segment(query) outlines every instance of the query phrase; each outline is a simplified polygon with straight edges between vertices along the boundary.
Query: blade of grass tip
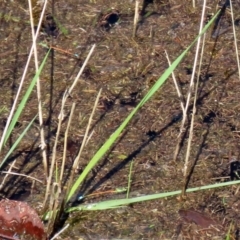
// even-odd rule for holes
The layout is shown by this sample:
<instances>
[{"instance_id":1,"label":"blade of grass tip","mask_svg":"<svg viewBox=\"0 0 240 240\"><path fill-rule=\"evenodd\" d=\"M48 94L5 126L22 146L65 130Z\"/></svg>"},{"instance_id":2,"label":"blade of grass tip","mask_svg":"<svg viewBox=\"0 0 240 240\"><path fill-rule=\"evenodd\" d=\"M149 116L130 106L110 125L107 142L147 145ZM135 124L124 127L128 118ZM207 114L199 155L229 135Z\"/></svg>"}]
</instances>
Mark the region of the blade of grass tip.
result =
<instances>
[{"instance_id":1,"label":"blade of grass tip","mask_svg":"<svg viewBox=\"0 0 240 240\"><path fill-rule=\"evenodd\" d=\"M70 190L68 195L67 198L67 203L74 194L82 182L88 174L102 157L110 148L115 141L126 126L139 109L145 104L162 85L166 80L175 68L176 68L183 58L198 39L199 37L203 35L214 21L219 13L221 11L219 10L203 29L203 30L195 39L190 45L168 68L164 73L153 86L140 102L132 111L118 128L109 138L97 152L89 162L82 173L75 182Z\"/></svg>"},{"instance_id":2,"label":"blade of grass tip","mask_svg":"<svg viewBox=\"0 0 240 240\"><path fill-rule=\"evenodd\" d=\"M21 140L32 125L37 116L38 115L36 115L24 130L17 139L12 146L6 155L3 160L0 164L0 170L1 168L5 162L15 149Z\"/></svg>"},{"instance_id":3,"label":"blade of grass tip","mask_svg":"<svg viewBox=\"0 0 240 240\"><path fill-rule=\"evenodd\" d=\"M141 104L143 105L155 92L165 81L178 65L182 60L185 55L187 54L190 49L195 43L198 39L200 37L203 35L215 20L220 12L220 9L209 22L204 27L202 31L195 39L186 50L184 50L182 54L172 63L164 73L153 86L145 96L140 103Z\"/></svg>"},{"instance_id":4,"label":"blade of grass tip","mask_svg":"<svg viewBox=\"0 0 240 240\"><path fill-rule=\"evenodd\" d=\"M233 222L231 222L229 227L228 232L226 236L226 240L230 240L231 238L231 232L233 224Z\"/></svg>"},{"instance_id":5,"label":"blade of grass tip","mask_svg":"<svg viewBox=\"0 0 240 240\"><path fill-rule=\"evenodd\" d=\"M168 192L164 193L160 193L148 195L133 198L125 199L127 198L121 199L109 200L97 203L94 203L84 204L74 207L69 208L65 211L68 213L75 211L81 211L100 210L104 210L114 208L121 207L125 205L152 200L169 197L173 197L173 196L181 194L181 190L177 190L177 191ZM227 182L209 185L187 189L186 193L187 192L193 192L205 190L213 189L221 187L225 187L237 184L240 184L240 180L236 180L236 181Z\"/></svg>"},{"instance_id":6,"label":"blade of grass tip","mask_svg":"<svg viewBox=\"0 0 240 240\"><path fill-rule=\"evenodd\" d=\"M134 161L132 159L130 166L129 174L128 179L128 186L127 191L126 198L129 198L130 191L131 185L132 179L131 181L132 171Z\"/></svg>"},{"instance_id":7,"label":"blade of grass tip","mask_svg":"<svg viewBox=\"0 0 240 240\"><path fill-rule=\"evenodd\" d=\"M11 133L23 110L30 95L42 70L45 64L47 59L50 52L50 49L44 58L39 68L39 69L35 75L28 88L24 96L17 109L15 114L14 115L10 125L9 126L6 135L4 139L4 145L5 145Z\"/></svg>"}]
</instances>

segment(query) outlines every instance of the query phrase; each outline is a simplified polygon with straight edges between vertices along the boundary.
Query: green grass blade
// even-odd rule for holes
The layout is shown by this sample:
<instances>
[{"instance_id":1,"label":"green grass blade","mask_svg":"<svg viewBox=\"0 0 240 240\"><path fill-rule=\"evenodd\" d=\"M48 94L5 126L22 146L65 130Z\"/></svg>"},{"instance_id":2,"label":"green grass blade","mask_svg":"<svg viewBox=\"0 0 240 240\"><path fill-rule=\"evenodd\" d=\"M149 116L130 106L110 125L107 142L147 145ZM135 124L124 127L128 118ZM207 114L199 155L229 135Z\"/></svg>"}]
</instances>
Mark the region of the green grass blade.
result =
<instances>
[{"instance_id":1,"label":"green grass blade","mask_svg":"<svg viewBox=\"0 0 240 240\"><path fill-rule=\"evenodd\" d=\"M233 224L235 223L231 222L229 227L228 232L226 236L226 240L231 240L232 238L231 237L231 233L232 227L235 225Z\"/></svg>"},{"instance_id":2,"label":"green grass blade","mask_svg":"<svg viewBox=\"0 0 240 240\"><path fill-rule=\"evenodd\" d=\"M131 160L130 169L129 169L128 184L126 196L127 200L129 197L131 187L132 179L132 171L134 160Z\"/></svg>"},{"instance_id":3,"label":"green grass blade","mask_svg":"<svg viewBox=\"0 0 240 240\"><path fill-rule=\"evenodd\" d=\"M116 140L132 118L138 111L153 95L162 85L167 79L173 71L178 65L191 48L201 35L203 35L214 21L219 13L221 11L219 10L213 18L206 25L200 35L196 37L196 38L191 44L172 64L164 73L153 86L140 102L119 127L110 137L97 152L93 157L85 168L81 175L78 178L71 188L67 197L67 202L68 202L77 190L82 182L86 177L91 170L98 162L102 157L110 148L115 141Z\"/></svg>"},{"instance_id":4,"label":"green grass blade","mask_svg":"<svg viewBox=\"0 0 240 240\"><path fill-rule=\"evenodd\" d=\"M40 75L43 68L45 64L47 59L50 52L50 49L44 58L37 72L31 82L26 92L15 113L7 131L5 137L4 141L4 145L5 145L17 122L23 110L30 95L35 85L37 80Z\"/></svg>"},{"instance_id":5,"label":"green grass blade","mask_svg":"<svg viewBox=\"0 0 240 240\"><path fill-rule=\"evenodd\" d=\"M37 116L38 115L36 115L24 130L20 135L18 138L14 143L8 152L3 160L0 164L0 170L1 168L5 162L15 149L26 133L29 129L33 123Z\"/></svg>"},{"instance_id":6,"label":"green grass blade","mask_svg":"<svg viewBox=\"0 0 240 240\"><path fill-rule=\"evenodd\" d=\"M67 209L67 212L77 211L88 210L86 211L93 210L103 210L120 207L126 205L134 203L147 201L161 198L172 197L172 196L181 194L182 190L177 190L177 191L162 193L155 194L143 196L132 198L127 199L127 198L122 199L110 200L97 203L93 203L89 204L81 205ZM222 187L224 187L236 184L240 184L240 180L236 180L236 181L227 182L215 184L187 189L186 193L187 192L194 192L203 190L207 190Z\"/></svg>"}]
</instances>

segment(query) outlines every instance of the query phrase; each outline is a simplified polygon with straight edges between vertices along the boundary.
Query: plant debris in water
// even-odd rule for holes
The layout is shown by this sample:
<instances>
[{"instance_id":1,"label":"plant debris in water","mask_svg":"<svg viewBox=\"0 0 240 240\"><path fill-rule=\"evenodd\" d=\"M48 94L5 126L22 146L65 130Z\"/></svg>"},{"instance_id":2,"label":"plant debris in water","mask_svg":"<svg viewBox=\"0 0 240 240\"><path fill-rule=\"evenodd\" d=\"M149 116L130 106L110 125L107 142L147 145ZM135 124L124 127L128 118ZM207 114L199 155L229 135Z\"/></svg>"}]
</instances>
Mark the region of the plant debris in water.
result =
<instances>
[{"instance_id":1,"label":"plant debris in water","mask_svg":"<svg viewBox=\"0 0 240 240\"><path fill-rule=\"evenodd\" d=\"M63 93L70 86L92 45L96 43L96 48L87 66L88 71L79 79L76 91L72 93L71 100L76 103L76 111L73 118L69 135L67 167L63 171L67 178L72 165L72 159L78 152L96 96L97 91L102 87L102 97L93 120L92 134L82 154L79 169L84 169L90 159L166 69L168 65L164 52L166 49L172 62L191 42L198 33L202 5L202 1L196 1L196 8L192 8L192 1L145 0L139 11L142 18L137 30L136 37L132 38L135 1L123 0L90 0L60 0L55 3L53 12L50 3L47 7L47 13L44 20L43 29L48 35L53 36L51 44L57 48L65 50L66 55L55 50L41 77L41 86L46 134L52 137L47 141L50 159L54 139L50 133L55 133ZM129 164L134 160L131 181L131 192L145 194L174 191L182 188L182 169L187 147L188 131L182 142L178 162L172 162L181 123L182 111L173 82L169 79L154 97L137 115L111 151L90 175L79 191L83 196L128 186ZM232 23L226 4L226 10L219 25L219 32L216 38L212 38L213 31L207 32L205 49L199 86L193 141L190 158L197 162L188 186L195 187L239 179L239 152L240 123L239 84L232 30L222 31ZM203 212L212 212L211 219L226 220L226 226L217 233L206 234L202 231L192 231L188 228L182 230L180 237L194 239L224 239L230 223L234 221L232 233L236 237L240 224L238 187L224 188L187 194L186 202L179 202L175 197L135 204L130 207L99 212L81 213L72 213L68 220L72 224L62 238L79 239L107 239L111 238L132 239L172 239L177 229L178 209L203 209ZM1 105L6 108L1 113L1 120L7 119L27 58L27 54L32 43L31 32L28 13L18 9L27 9L27 1L1 1L0 19L1 23L0 46L0 57ZM16 160L16 171L45 181L38 144L33 145L33 138L26 136L9 162ZM194 50L191 51L174 73L185 98L189 90L188 86L193 68ZM37 98L33 94L19 122L21 127L15 129L12 138L13 142L21 131L37 112ZM35 187L31 188L32 181L28 181L30 196L25 200L32 206L43 202L45 191L45 184L35 182ZM11 176L1 194L10 198L17 195L15 189L21 189L23 177ZM239 18L240 12L239 1L233 1L237 39L239 39ZM112 194L100 194L84 199L88 203L115 198ZM208 1L206 16L211 16L216 10L217 1ZM57 158L61 163L64 138L59 139ZM41 37L38 41L39 60L45 55L46 48L41 47ZM32 64L26 79L26 88L35 70ZM236 163L231 163L230 152L236 156ZM37 26L39 19L40 6L35 14ZM66 34L60 34L67 28ZM226 1L221 1L222 8ZM195 212L191 218L196 218Z\"/></svg>"}]
</instances>

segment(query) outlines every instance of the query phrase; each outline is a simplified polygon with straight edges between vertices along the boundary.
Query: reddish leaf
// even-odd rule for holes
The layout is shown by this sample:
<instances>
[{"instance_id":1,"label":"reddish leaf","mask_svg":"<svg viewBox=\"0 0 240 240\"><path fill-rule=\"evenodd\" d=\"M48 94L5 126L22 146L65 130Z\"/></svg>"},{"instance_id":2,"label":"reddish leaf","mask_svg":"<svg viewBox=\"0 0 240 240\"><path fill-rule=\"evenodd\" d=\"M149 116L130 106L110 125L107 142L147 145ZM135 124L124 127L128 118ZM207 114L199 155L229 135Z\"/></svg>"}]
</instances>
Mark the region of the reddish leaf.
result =
<instances>
[{"instance_id":1,"label":"reddish leaf","mask_svg":"<svg viewBox=\"0 0 240 240\"><path fill-rule=\"evenodd\" d=\"M191 209L185 210L181 209L180 211L179 209L179 215L187 222L193 222L198 225L204 228L208 228L212 225L214 225L218 224L217 222L212 219L208 216L204 214L194 210L195 209Z\"/></svg>"},{"instance_id":2,"label":"reddish leaf","mask_svg":"<svg viewBox=\"0 0 240 240\"><path fill-rule=\"evenodd\" d=\"M11 237L8 239L23 239L22 237L24 236L24 239L27 239L46 240L47 238L44 232L44 227L38 215L27 203L23 202L5 199L0 201L0 237L5 235Z\"/></svg>"}]
</instances>

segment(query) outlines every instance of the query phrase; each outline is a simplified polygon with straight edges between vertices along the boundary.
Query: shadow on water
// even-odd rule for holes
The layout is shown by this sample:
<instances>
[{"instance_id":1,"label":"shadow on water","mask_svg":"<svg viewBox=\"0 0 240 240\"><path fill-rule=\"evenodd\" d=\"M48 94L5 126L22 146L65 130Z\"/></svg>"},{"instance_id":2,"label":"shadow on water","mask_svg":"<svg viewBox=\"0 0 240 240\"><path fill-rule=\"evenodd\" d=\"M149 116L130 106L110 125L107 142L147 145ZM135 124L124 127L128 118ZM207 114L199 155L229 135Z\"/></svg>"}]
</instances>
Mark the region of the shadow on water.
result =
<instances>
[{"instance_id":1,"label":"shadow on water","mask_svg":"<svg viewBox=\"0 0 240 240\"><path fill-rule=\"evenodd\" d=\"M160 137L163 132L170 127L176 123L179 122L182 116L181 112L178 116L174 116L173 118L165 127L158 131L154 132L154 134L148 134L149 137L147 141L146 141L126 158L113 168L103 177L93 186L92 186L88 192L88 194L92 193L93 192L98 188L106 181L123 168L134 158L147 146L153 141ZM80 196L85 195L82 193L85 193L87 188L91 185L94 180L95 177L97 176L98 170L97 170L93 172L93 176L82 186L80 191L74 200L73 198L72 202L74 202L74 204L79 204L79 203L76 198L78 198ZM114 151L114 146L110 151L110 153L104 159L102 163L96 168L99 169L99 170L103 168L108 161L108 157L111 152ZM120 139L119 139L115 145L115 146L124 138L127 133L125 130L124 134L122 134Z\"/></svg>"},{"instance_id":2,"label":"shadow on water","mask_svg":"<svg viewBox=\"0 0 240 240\"><path fill-rule=\"evenodd\" d=\"M113 168L93 186L88 190L88 194L90 194L100 187L102 184L108 180L125 166L142 151L145 147L149 145L149 143L153 141L157 138L161 137L161 134L176 123L181 121L182 117L182 112L180 112L180 113L172 118L172 119L165 127L158 131L154 134L138 148L133 152L126 158ZM80 201L77 201L77 198L86 194L86 191L92 183L97 175L98 171L104 167L108 160L108 156L106 156L103 162L96 168L99 170L93 171L93 175L86 183L82 185L81 189L78 194L74 199L72 199L71 203L78 205ZM192 163L191 169L189 175L187 179L186 186L187 186L190 180L194 167L202 152L202 150L205 144L207 137L208 134L204 134L193 164ZM201 106L204 99L205 99L218 87L215 87L208 92L203 94L202 95L197 101L197 106ZM231 73L227 78L221 81L222 83L226 83L230 76L234 74L237 70ZM125 132L118 141L115 146L120 142L127 132ZM207 133L208 132L211 125L211 122L207 124L208 131L207 129ZM186 135L185 133L183 140L182 138L182 144L186 139L187 133ZM186 133L188 132L190 126L189 124L186 128ZM114 149L114 146L110 151L111 153ZM192 108L192 104L189 108L190 109Z\"/></svg>"}]
</instances>

